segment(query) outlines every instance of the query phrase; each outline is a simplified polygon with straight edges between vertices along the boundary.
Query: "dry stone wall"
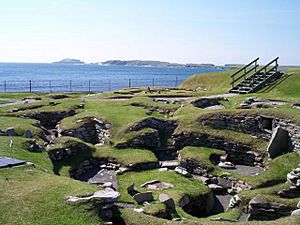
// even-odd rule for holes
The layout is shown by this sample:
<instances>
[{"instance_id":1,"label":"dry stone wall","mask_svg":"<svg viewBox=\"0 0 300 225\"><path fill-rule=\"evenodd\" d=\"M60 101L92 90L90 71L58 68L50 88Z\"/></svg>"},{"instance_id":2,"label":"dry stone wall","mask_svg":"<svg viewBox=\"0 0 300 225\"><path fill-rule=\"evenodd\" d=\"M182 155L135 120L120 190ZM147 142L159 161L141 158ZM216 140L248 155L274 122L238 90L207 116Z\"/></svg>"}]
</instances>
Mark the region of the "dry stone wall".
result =
<instances>
[{"instance_id":1,"label":"dry stone wall","mask_svg":"<svg viewBox=\"0 0 300 225\"><path fill-rule=\"evenodd\" d=\"M199 122L203 125L209 126L213 128L220 129L228 129L249 134L253 135L269 140L272 135L272 131L277 127L287 130L289 135L288 148L295 151L300 152L300 126L287 119L278 118L266 115L254 115L256 114L249 115L219 114L213 115L207 115L203 118L200 118Z\"/></svg>"},{"instance_id":2,"label":"dry stone wall","mask_svg":"<svg viewBox=\"0 0 300 225\"><path fill-rule=\"evenodd\" d=\"M59 137L60 136L69 136L78 138L86 142L93 144L108 144L110 141L109 131L111 127L111 125L102 121L98 120L95 118L90 118L78 128L74 129L66 130L61 130L57 125Z\"/></svg>"},{"instance_id":3,"label":"dry stone wall","mask_svg":"<svg viewBox=\"0 0 300 225\"><path fill-rule=\"evenodd\" d=\"M224 150L228 153L228 160L234 163L242 164L251 166L256 165L262 165L263 160L263 156L258 152L252 151L252 146L247 145L242 143L237 143L231 142L223 138L218 137L214 137L207 134L195 133L183 133L179 134L173 134L173 144L177 149L181 149L186 146L193 146L214 148Z\"/></svg>"}]
</instances>

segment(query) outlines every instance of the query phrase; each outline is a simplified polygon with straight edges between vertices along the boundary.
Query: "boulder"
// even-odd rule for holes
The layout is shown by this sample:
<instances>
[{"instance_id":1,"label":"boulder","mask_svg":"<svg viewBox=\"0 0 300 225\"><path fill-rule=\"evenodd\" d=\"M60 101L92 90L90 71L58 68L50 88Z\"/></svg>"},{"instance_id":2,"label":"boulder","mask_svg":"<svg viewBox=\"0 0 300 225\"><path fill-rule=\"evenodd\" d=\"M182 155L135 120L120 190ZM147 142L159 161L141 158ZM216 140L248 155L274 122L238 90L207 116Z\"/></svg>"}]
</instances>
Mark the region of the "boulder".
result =
<instances>
[{"instance_id":1,"label":"boulder","mask_svg":"<svg viewBox=\"0 0 300 225\"><path fill-rule=\"evenodd\" d=\"M298 209L293 211L292 210L291 216L300 216L300 209Z\"/></svg>"},{"instance_id":2,"label":"boulder","mask_svg":"<svg viewBox=\"0 0 300 225\"><path fill-rule=\"evenodd\" d=\"M181 167L176 167L174 171L177 173L182 175L186 177L191 177L191 175L185 168Z\"/></svg>"},{"instance_id":3,"label":"boulder","mask_svg":"<svg viewBox=\"0 0 300 225\"><path fill-rule=\"evenodd\" d=\"M288 141L289 135L288 131L280 127L276 127L274 130L271 138L267 149L269 157L272 158L279 156L288 151L289 146L288 145Z\"/></svg>"},{"instance_id":4,"label":"boulder","mask_svg":"<svg viewBox=\"0 0 300 225\"><path fill-rule=\"evenodd\" d=\"M7 128L6 133L8 136L16 136L17 134L14 127L9 127L11 128Z\"/></svg>"},{"instance_id":5,"label":"boulder","mask_svg":"<svg viewBox=\"0 0 300 225\"><path fill-rule=\"evenodd\" d=\"M130 193L132 193L134 190L134 183L131 183L127 188L127 192Z\"/></svg>"},{"instance_id":6,"label":"boulder","mask_svg":"<svg viewBox=\"0 0 300 225\"><path fill-rule=\"evenodd\" d=\"M165 204L169 209L174 210L175 210L175 203L173 199L169 197L169 195L163 193L159 195L159 200L160 202Z\"/></svg>"},{"instance_id":7,"label":"boulder","mask_svg":"<svg viewBox=\"0 0 300 225\"><path fill-rule=\"evenodd\" d=\"M33 136L33 132L32 134L31 130L28 130L28 129L24 131L24 134L25 138L32 138Z\"/></svg>"},{"instance_id":8,"label":"boulder","mask_svg":"<svg viewBox=\"0 0 300 225\"><path fill-rule=\"evenodd\" d=\"M146 192L142 193L138 193L133 196L134 200L139 204L141 204L147 201L147 202L152 201L153 201L153 193L151 192Z\"/></svg>"}]
</instances>

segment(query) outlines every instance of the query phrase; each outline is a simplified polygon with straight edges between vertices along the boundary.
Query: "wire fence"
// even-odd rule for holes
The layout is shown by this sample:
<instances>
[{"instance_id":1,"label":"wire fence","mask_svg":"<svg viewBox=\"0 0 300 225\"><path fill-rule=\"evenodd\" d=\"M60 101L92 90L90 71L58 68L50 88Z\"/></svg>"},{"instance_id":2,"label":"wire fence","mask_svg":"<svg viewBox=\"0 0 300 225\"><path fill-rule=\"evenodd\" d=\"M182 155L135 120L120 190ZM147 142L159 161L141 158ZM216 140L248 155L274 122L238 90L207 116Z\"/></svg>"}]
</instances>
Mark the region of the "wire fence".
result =
<instances>
[{"instance_id":1,"label":"wire fence","mask_svg":"<svg viewBox=\"0 0 300 225\"><path fill-rule=\"evenodd\" d=\"M28 81L20 80L8 80L0 81L0 92L40 92L44 93L61 92L98 92L111 91L118 90L123 88L142 87L176 87L185 79L179 79L177 76L172 79L160 79L156 78L144 79L123 79L115 80L111 79L107 80L26 80Z\"/></svg>"}]
</instances>

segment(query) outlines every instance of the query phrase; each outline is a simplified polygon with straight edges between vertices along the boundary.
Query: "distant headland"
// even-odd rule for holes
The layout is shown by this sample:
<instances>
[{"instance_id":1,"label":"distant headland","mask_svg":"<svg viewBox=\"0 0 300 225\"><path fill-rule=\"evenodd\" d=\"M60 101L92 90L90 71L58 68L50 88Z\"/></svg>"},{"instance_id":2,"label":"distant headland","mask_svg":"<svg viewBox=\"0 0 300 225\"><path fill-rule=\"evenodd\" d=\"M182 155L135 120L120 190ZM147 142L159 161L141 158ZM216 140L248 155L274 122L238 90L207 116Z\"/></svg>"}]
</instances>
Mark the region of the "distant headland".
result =
<instances>
[{"instance_id":1,"label":"distant headland","mask_svg":"<svg viewBox=\"0 0 300 225\"><path fill-rule=\"evenodd\" d=\"M184 64L167 62L163 61L149 60L110 60L102 62L100 62L86 63L78 59L67 58L56 62L52 62L55 64L71 64L69 65L84 64L102 65L109 66L126 66L147 67L160 67L165 68L163 67L170 68L223 68L227 66L219 66L209 63L204 63L198 64L190 63Z\"/></svg>"},{"instance_id":2,"label":"distant headland","mask_svg":"<svg viewBox=\"0 0 300 225\"><path fill-rule=\"evenodd\" d=\"M55 62L52 63L56 64L86 64L82 61L77 59L66 58L65 59Z\"/></svg>"},{"instance_id":3,"label":"distant headland","mask_svg":"<svg viewBox=\"0 0 300 225\"><path fill-rule=\"evenodd\" d=\"M163 61L143 60L111 60L100 63L103 65L109 65L128 66L133 66L152 67L192 67L205 68L220 67L213 64L194 64L190 63L186 64L172 63Z\"/></svg>"}]
</instances>

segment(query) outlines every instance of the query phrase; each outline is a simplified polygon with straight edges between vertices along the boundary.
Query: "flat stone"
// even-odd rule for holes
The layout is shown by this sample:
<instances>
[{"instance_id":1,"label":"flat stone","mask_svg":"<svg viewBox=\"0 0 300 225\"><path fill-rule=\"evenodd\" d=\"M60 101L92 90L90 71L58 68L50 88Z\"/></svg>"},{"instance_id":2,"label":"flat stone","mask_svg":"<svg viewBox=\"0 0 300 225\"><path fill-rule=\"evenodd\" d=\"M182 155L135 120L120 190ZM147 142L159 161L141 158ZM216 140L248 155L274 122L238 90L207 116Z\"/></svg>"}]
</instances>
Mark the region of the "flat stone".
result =
<instances>
[{"instance_id":1,"label":"flat stone","mask_svg":"<svg viewBox=\"0 0 300 225\"><path fill-rule=\"evenodd\" d=\"M172 169L176 168L179 164L177 160L171 160L169 161L161 161L160 163L160 167L165 168Z\"/></svg>"},{"instance_id":2,"label":"flat stone","mask_svg":"<svg viewBox=\"0 0 300 225\"><path fill-rule=\"evenodd\" d=\"M147 201L147 202L152 201L153 201L153 196L152 192L146 192L142 193L138 193L133 196L134 200L139 204L141 204Z\"/></svg>"},{"instance_id":3,"label":"flat stone","mask_svg":"<svg viewBox=\"0 0 300 225\"><path fill-rule=\"evenodd\" d=\"M174 171L177 173L182 175L186 177L191 177L192 176L185 168L181 167L176 167Z\"/></svg>"},{"instance_id":4,"label":"flat stone","mask_svg":"<svg viewBox=\"0 0 300 225\"><path fill-rule=\"evenodd\" d=\"M16 159L8 157L0 157L0 169L3 168L12 167L16 166L25 165L26 163L26 161Z\"/></svg>"},{"instance_id":5,"label":"flat stone","mask_svg":"<svg viewBox=\"0 0 300 225\"><path fill-rule=\"evenodd\" d=\"M66 202L71 204L74 203L82 203L94 201L102 201L106 203L110 203L114 202L120 197L120 193L110 188L106 188L106 189L99 191L96 192L92 195L85 197L69 196L66 201Z\"/></svg>"},{"instance_id":6,"label":"flat stone","mask_svg":"<svg viewBox=\"0 0 300 225\"><path fill-rule=\"evenodd\" d=\"M208 186L211 190L216 191L221 191L225 189L225 188L219 185L215 184L209 184Z\"/></svg>"},{"instance_id":7,"label":"flat stone","mask_svg":"<svg viewBox=\"0 0 300 225\"><path fill-rule=\"evenodd\" d=\"M288 131L278 126L274 130L271 138L267 149L269 157L273 159L274 158L283 154L283 153L287 152L289 147L288 145L288 141L289 135Z\"/></svg>"}]
</instances>

